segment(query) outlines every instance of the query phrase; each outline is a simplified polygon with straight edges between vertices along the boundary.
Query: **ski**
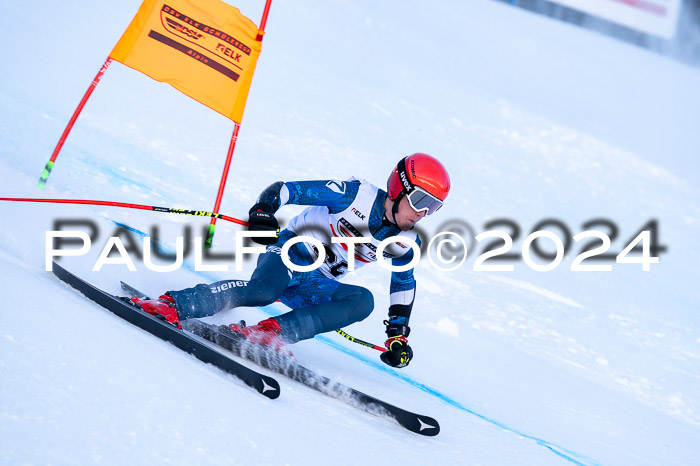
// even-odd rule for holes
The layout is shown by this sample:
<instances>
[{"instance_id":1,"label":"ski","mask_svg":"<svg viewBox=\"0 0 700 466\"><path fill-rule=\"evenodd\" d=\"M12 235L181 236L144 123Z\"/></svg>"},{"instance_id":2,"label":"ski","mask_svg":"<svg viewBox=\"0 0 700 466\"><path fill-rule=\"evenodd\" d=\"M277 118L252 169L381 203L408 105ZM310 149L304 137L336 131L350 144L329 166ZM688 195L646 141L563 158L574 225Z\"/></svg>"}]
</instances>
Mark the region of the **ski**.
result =
<instances>
[{"instance_id":1,"label":"ski","mask_svg":"<svg viewBox=\"0 0 700 466\"><path fill-rule=\"evenodd\" d=\"M319 375L313 371L301 365L291 356L268 348L250 344L233 332L225 325L217 326L195 319L191 319L181 322L183 329L231 352L237 356L245 358L268 369L286 376L295 381L325 394L333 398L340 399L363 410L380 416L384 415L392 418L405 428L420 435L433 436L438 435L440 428L438 422L433 418L413 413L402 409ZM129 296L134 296L143 299L151 299L148 295L122 281L121 286L123 291Z\"/></svg>"},{"instance_id":2,"label":"ski","mask_svg":"<svg viewBox=\"0 0 700 466\"><path fill-rule=\"evenodd\" d=\"M144 300L152 299L148 295L135 288L128 284L120 280L120 285L123 291L127 293L127 297L137 297Z\"/></svg>"},{"instance_id":3,"label":"ski","mask_svg":"<svg viewBox=\"0 0 700 466\"><path fill-rule=\"evenodd\" d=\"M53 273L61 280L71 286L91 300L134 325L194 356L201 361L213 365L221 370L234 376L263 395L271 399L276 399L280 394L280 387L278 382L273 378L255 371L235 361L223 353L217 350L197 336L179 330L174 326L143 311L126 298L120 298L110 294L92 285L66 270L53 261Z\"/></svg>"},{"instance_id":4,"label":"ski","mask_svg":"<svg viewBox=\"0 0 700 466\"><path fill-rule=\"evenodd\" d=\"M342 384L331 380L299 364L293 357L281 352L249 343L242 339L225 325L217 326L195 319L190 319L182 322L184 329L230 351L237 356L246 358L268 369L281 374L295 381L333 398L344 401L353 406L379 416L385 416L393 419L400 425L410 431L425 436L436 436L440 430L439 424L434 418L407 411Z\"/></svg>"}]
</instances>

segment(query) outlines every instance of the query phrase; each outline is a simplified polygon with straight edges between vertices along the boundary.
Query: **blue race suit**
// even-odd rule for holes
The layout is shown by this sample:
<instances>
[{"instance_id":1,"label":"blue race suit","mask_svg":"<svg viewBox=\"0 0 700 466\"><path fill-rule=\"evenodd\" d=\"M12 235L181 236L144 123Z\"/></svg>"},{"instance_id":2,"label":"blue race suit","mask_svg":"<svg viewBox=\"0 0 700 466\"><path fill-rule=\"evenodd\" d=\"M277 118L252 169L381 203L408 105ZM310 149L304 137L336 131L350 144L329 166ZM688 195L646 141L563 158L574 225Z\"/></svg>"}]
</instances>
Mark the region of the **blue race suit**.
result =
<instances>
[{"instance_id":1,"label":"blue race suit","mask_svg":"<svg viewBox=\"0 0 700 466\"><path fill-rule=\"evenodd\" d=\"M275 183L263 192L257 201L270 205L274 211L287 204L311 206L290 221L288 227L280 233L278 242L267 247L267 252L259 256L257 266L250 280L225 280L208 285L202 284L184 290L168 292L174 299L182 319L208 316L224 310L242 306L264 306L279 300L293 310L275 318L279 322L285 340L290 343L310 338L317 334L332 331L364 319L372 312L374 305L372 294L365 288L338 282L348 271L348 245L332 243L331 237L367 237L371 242L355 244L354 257L355 269L376 260L377 244L387 238L397 236L397 240L385 247L383 256L397 266L409 264L413 258L413 250L401 242L402 237L420 244L414 231L403 232L386 218L384 204L386 192L365 181L353 179L345 181L330 180ZM325 261L315 270L308 272L292 271L285 266L280 255L282 246L294 236L312 237L321 243L326 253ZM407 325L415 295L415 281L412 269L391 273L389 314L392 320ZM318 248L309 242L298 242L288 250L290 260L297 265L310 265L318 258Z\"/></svg>"}]
</instances>

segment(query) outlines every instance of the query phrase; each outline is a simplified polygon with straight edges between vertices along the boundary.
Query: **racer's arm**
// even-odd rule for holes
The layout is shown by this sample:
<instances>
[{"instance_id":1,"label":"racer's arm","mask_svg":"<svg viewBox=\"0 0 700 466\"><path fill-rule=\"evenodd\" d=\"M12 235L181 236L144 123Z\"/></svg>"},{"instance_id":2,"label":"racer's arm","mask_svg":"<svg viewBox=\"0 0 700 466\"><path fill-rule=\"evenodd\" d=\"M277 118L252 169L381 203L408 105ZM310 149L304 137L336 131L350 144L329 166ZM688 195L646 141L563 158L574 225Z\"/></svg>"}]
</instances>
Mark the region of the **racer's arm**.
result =
<instances>
[{"instance_id":1,"label":"racer's arm","mask_svg":"<svg viewBox=\"0 0 700 466\"><path fill-rule=\"evenodd\" d=\"M285 182L279 181L270 185L261 193L256 202L256 206L263 205L268 212L275 213L281 206L289 204L303 205L327 206L333 211L341 211L348 207L355 198L359 187L360 181L316 180L314 181L297 181Z\"/></svg>"},{"instance_id":2,"label":"racer's arm","mask_svg":"<svg viewBox=\"0 0 700 466\"><path fill-rule=\"evenodd\" d=\"M277 235L273 237L254 237L253 240L261 244L272 244L277 241L279 234L279 225L274 215L281 206L289 204L327 206L331 213L336 213L345 209L352 203L356 196L359 188L360 181L316 180L318 181L308 181L276 182L267 187L260 195L255 204L249 211L249 231L276 231Z\"/></svg>"},{"instance_id":3,"label":"racer's arm","mask_svg":"<svg viewBox=\"0 0 700 466\"><path fill-rule=\"evenodd\" d=\"M408 326L408 322L410 317L415 297L416 285L416 281L413 274L413 269L401 272L392 272L390 287L390 292L389 321L394 321L403 325ZM409 263L413 258L413 252L412 250L400 258L392 259L392 265L399 266Z\"/></svg>"},{"instance_id":4,"label":"racer's arm","mask_svg":"<svg viewBox=\"0 0 700 466\"><path fill-rule=\"evenodd\" d=\"M408 365L413 356L413 352L407 341L410 332L409 321L415 297L416 283L413 273L413 269L401 272L392 272L390 288L390 295L389 318L385 321L387 338L385 345L388 350L380 356L382 361L394 367L404 367ZM411 249L403 257L392 259L392 265L397 266L406 265L413 260L413 250ZM417 236L416 241L420 246L420 240Z\"/></svg>"}]
</instances>

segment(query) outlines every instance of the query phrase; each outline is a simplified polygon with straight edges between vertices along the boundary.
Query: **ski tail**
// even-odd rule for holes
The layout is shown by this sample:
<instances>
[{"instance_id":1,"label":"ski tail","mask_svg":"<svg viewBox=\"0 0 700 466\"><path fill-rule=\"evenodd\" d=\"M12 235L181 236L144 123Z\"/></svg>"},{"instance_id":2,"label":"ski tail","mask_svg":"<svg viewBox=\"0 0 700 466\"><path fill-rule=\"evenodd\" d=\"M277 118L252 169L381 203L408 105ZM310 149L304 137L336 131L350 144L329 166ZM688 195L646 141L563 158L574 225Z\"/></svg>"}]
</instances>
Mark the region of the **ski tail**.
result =
<instances>
[{"instance_id":1,"label":"ski tail","mask_svg":"<svg viewBox=\"0 0 700 466\"><path fill-rule=\"evenodd\" d=\"M128 297L135 297L139 298L143 300L149 300L151 299L147 294L143 293L130 285L120 280L120 284L123 291L127 293Z\"/></svg>"}]
</instances>

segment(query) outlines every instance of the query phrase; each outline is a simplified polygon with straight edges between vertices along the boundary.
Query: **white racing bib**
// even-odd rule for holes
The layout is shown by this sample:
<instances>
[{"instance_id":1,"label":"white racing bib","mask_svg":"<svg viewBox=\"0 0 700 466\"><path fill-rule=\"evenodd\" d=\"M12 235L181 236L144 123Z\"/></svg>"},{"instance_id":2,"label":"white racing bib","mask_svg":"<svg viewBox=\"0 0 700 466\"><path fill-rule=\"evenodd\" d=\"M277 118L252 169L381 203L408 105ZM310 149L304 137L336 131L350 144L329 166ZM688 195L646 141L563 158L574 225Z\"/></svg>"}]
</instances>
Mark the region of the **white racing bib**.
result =
<instances>
[{"instance_id":1,"label":"white racing bib","mask_svg":"<svg viewBox=\"0 0 700 466\"><path fill-rule=\"evenodd\" d=\"M350 179L353 181L360 181L359 191L352 203L344 210L338 213L330 213L327 206L310 206L291 220L287 228L298 236L312 237L322 243L327 256L319 269L324 276L333 279L341 279L348 271L348 245L330 242L333 237L368 237L372 241L367 243L356 243L354 248L355 268L360 268L366 264L377 260L377 248L382 239L377 239L370 233L369 220L379 189L370 183L363 180ZM400 257L412 250L409 245L399 241L391 243L383 249L383 257L388 263L393 258ZM317 259L319 253L314 245L304 242L306 248L313 259ZM407 241L416 240L416 232L400 232L397 236L407 238ZM331 181L327 189L340 190L345 188L344 183Z\"/></svg>"}]
</instances>

